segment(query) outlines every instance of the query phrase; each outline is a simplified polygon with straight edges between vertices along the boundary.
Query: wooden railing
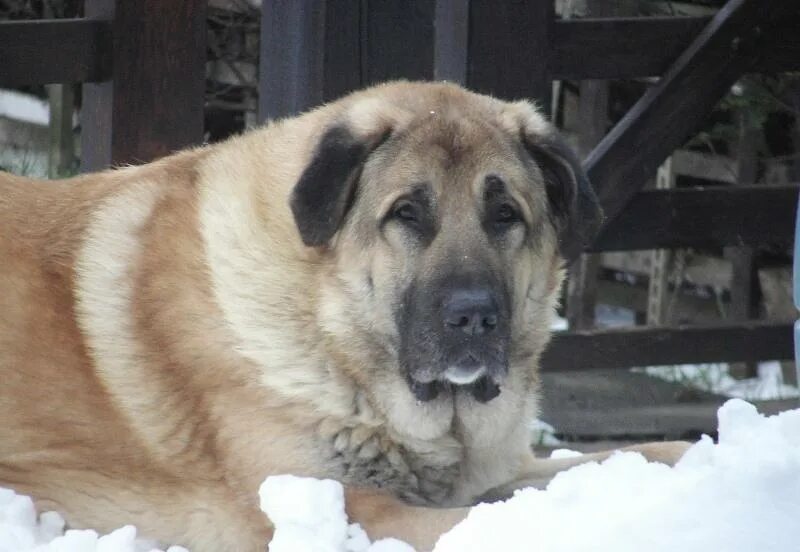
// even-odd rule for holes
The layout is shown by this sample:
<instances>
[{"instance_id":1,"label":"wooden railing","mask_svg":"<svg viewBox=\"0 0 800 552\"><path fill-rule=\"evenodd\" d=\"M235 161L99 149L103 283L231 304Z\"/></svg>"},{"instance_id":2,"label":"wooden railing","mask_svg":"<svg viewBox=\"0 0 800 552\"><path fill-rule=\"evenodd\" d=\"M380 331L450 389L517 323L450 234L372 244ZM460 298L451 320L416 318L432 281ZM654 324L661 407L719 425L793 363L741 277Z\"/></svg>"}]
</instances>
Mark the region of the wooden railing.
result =
<instances>
[{"instance_id":1,"label":"wooden railing","mask_svg":"<svg viewBox=\"0 0 800 552\"><path fill-rule=\"evenodd\" d=\"M82 170L96 170L119 164L145 162L186 146L202 142L205 72L206 0L133 1L85 0L85 19L0 22L0 85L64 83L83 83L82 128Z\"/></svg>"},{"instance_id":2,"label":"wooden railing","mask_svg":"<svg viewBox=\"0 0 800 552\"><path fill-rule=\"evenodd\" d=\"M291 115L373 82L397 78L421 79L446 78L503 98L534 98L547 108L554 79L604 79L660 76L659 80L589 155L585 163L609 218L591 251L599 251L791 242L797 186L641 191L643 184L668 155L696 131L716 103L743 73L800 70L800 10L793 0L731 0L713 17L677 17L556 20L552 0L393 0L387 1L263 0L262 7L259 114L261 120ZM205 0L136 1L86 0L86 20L0 22L0 84L83 82L83 170L92 170L115 164L143 162L202 140L205 18ZM658 327L570 332L557 335L544 360L545 370L620 368L635 365L706 361L742 361L792 358L791 324L744 321L712 327Z\"/></svg>"}]
</instances>

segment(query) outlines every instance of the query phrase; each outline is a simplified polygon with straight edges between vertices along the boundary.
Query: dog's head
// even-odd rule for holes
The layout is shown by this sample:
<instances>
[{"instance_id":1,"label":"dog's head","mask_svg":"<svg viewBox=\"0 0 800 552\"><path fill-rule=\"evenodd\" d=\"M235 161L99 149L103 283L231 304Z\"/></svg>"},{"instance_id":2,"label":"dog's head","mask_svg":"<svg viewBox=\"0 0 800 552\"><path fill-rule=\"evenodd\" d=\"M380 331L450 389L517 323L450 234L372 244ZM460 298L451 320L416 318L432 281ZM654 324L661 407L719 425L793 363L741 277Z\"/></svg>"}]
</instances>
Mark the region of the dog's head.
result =
<instances>
[{"instance_id":1,"label":"dog's head","mask_svg":"<svg viewBox=\"0 0 800 552\"><path fill-rule=\"evenodd\" d=\"M443 393L467 392L483 403L495 398L512 368L540 354L562 278L562 265L576 257L596 232L601 216L596 197L574 154L531 104L524 102L509 103L465 91L455 85L398 83L363 92L347 99L322 134L311 158L291 196L291 207L302 242L330 254L339 320L347 333L358 331L387 350L418 400L428 401Z\"/></svg>"}]
</instances>

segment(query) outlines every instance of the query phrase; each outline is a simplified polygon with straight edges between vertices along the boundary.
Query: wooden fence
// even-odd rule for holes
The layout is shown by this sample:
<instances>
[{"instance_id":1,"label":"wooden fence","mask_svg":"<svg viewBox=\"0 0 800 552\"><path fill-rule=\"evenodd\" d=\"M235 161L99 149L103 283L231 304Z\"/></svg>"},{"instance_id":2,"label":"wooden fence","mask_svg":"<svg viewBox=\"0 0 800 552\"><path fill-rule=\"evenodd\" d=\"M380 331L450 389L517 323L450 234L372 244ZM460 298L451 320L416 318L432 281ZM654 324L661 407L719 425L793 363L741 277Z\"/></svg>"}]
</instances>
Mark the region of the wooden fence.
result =
<instances>
[{"instance_id":1,"label":"wooden fence","mask_svg":"<svg viewBox=\"0 0 800 552\"><path fill-rule=\"evenodd\" d=\"M21 21L0 22L0 85L63 83L83 83L82 128L82 167L83 171L96 170L119 164L145 162L186 146L202 142L205 74L206 0L86 0L84 19Z\"/></svg>"},{"instance_id":2,"label":"wooden fence","mask_svg":"<svg viewBox=\"0 0 800 552\"><path fill-rule=\"evenodd\" d=\"M665 158L699 128L713 107L743 73L800 70L800 9L794 0L731 0L713 17L664 17L557 20L552 0L355 0L339 2L320 0L263 0L258 112L263 120L292 114L370 83L396 78L452 80L503 98L534 98L547 107L553 80L661 77L586 158L585 165L608 215L608 223L591 249L600 251L791 242L798 186L642 191L643 185ZM83 82L82 169L91 170L115 164L144 162L202 139L206 3L202 0L86 0L86 19L0 23L0 85ZM546 370L580 370L705 361L746 361L793 358L792 324L763 321L745 321L717 326L642 327L631 329L572 331L558 334L543 361Z\"/></svg>"}]
</instances>

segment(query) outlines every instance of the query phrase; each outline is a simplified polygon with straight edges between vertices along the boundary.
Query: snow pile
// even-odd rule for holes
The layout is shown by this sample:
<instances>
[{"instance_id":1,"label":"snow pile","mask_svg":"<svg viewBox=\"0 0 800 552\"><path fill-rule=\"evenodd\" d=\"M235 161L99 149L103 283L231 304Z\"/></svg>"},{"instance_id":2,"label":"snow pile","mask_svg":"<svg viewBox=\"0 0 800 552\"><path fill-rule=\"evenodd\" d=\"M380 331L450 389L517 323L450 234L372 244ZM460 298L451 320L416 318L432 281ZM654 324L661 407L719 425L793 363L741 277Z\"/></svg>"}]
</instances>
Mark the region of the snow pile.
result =
<instances>
[{"instance_id":1,"label":"snow pile","mask_svg":"<svg viewBox=\"0 0 800 552\"><path fill-rule=\"evenodd\" d=\"M638 453L617 453L603 463L588 463L558 475L545 490L525 489L504 503L480 505L472 509L467 519L440 539L434 552L595 552L599 550L665 552L706 552L714 549L729 552L788 552L798 550L797 514L800 510L800 409L768 418L761 416L751 404L733 398L719 410L719 445L706 436L691 448L675 468L648 462ZM366 550L362 536L357 546L350 541L340 485L334 482L283 477L269 478L262 488L262 501L268 491L269 499L262 503L276 525L276 535L269 552L304 551L349 552ZM405 552L409 549L396 542L382 544L382 552ZM558 456L572 455L564 450Z\"/></svg>"},{"instance_id":2,"label":"snow pile","mask_svg":"<svg viewBox=\"0 0 800 552\"><path fill-rule=\"evenodd\" d=\"M660 551L703 552L720 549L729 552L787 552L799 550L797 515L800 510L800 409L767 418L759 414L753 406L737 398L727 402L719 411L719 445L706 436L691 448L675 468L648 462L637 453L617 453L603 463L588 463L558 475L545 490L525 489L504 503L480 505L472 509L467 519L440 539L434 552L530 552ZM260 490L262 508L277 528L269 552L411 552L411 546L390 538L371 544L358 524L347 524L342 487L336 481L279 476L267 478ZM56 513L44 513L37 519L31 500L0 489L0 552L145 552L151 548L135 539L137 531L130 525L101 538L94 531L67 531L63 536L64 520ZM182 548L172 547L168 552L180 552Z\"/></svg>"},{"instance_id":3,"label":"snow pile","mask_svg":"<svg viewBox=\"0 0 800 552\"><path fill-rule=\"evenodd\" d=\"M767 418L759 415L753 405L733 398L719 410L719 445L706 436L692 447L674 468L648 462L637 453L617 453L601 464L591 463L576 467L557 476L545 491L525 489L503 504L481 505L472 509L467 520L442 537L436 547L436 552L504 551L573 552L608 550L619 552L661 551L704 552L715 549L730 552L788 552L799 550L797 516L800 511L800 409Z\"/></svg>"},{"instance_id":4,"label":"snow pile","mask_svg":"<svg viewBox=\"0 0 800 552\"><path fill-rule=\"evenodd\" d=\"M97 532L90 530L65 530L65 520L57 512L46 512L37 518L33 502L29 497L15 494L12 490L0 488L0 552L161 552L153 547L152 543L136 539L136 530L132 525L125 526L105 536L99 536ZM188 552L183 547L169 547L168 552Z\"/></svg>"},{"instance_id":5,"label":"snow pile","mask_svg":"<svg viewBox=\"0 0 800 552\"><path fill-rule=\"evenodd\" d=\"M348 524L346 515L343 488L339 482L331 480L320 480L285 475L268 477L259 490L261 508L268 516L275 527L275 533L269 545L269 552L413 552L413 547L394 539L384 539L371 544L366 534L358 524Z\"/></svg>"}]
</instances>

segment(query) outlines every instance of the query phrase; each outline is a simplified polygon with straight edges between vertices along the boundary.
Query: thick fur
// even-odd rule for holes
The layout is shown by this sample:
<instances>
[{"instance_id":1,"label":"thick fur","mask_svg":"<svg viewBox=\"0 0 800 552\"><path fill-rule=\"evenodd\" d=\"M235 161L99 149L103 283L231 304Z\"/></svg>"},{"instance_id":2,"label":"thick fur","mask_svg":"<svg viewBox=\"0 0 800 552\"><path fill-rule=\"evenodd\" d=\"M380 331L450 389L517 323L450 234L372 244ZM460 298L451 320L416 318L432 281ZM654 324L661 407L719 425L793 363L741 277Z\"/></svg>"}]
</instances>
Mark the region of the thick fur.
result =
<instances>
[{"instance_id":1,"label":"thick fur","mask_svg":"<svg viewBox=\"0 0 800 552\"><path fill-rule=\"evenodd\" d=\"M70 526L110 530L126 523L136 523L143 535L201 551L261 551L272 530L257 506L256 490L266 475L283 473L340 479L346 486L349 514L375 537L393 535L424 548L465 515L463 508L483 496L504 496L522 484L541 483L578 460L536 461L530 452L527 424L538 412L538 357L546 343L565 261L591 236L599 218L593 193L549 126L527 102L506 103L447 84L395 83L367 89L301 116L275 123L220 144L184 151L153 163L48 183L0 174L0 484L33 496L40 508L63 511ZM403 295L412 284L432 287L448 274L470 271L478 263L506 286L510 304L507 373L498 374L498 395L482 402L462 389L447 388L423 401L414 395L401 361ZM523 219L494 242L479 217L486 171L502 174ZM381 217L400 195L424 180L437 205L427 239ZM672 461L684 450L680 443L644 447L650 457Z\"/></svg>"}]
</instances>

